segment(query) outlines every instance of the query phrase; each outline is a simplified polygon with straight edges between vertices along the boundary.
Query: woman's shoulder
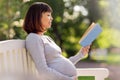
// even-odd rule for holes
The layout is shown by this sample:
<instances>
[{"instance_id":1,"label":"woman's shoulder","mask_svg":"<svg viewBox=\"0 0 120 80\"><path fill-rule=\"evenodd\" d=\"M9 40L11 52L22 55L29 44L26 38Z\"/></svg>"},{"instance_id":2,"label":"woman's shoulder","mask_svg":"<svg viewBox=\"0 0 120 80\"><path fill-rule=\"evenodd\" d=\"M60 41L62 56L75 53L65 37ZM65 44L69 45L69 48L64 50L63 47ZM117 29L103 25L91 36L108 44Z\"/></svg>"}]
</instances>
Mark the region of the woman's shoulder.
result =
<instances>
[{"instance_id":1,"label":"woman's shoulder","mask_svg":"<svg viewBox=\"0 0 120 80\"><path fill-rule=\"evenodd\" d=\"M26 38L26 41L35 41L43 39L42 38L42 36L35 33L29 33Z\"/></svg>"},{"instance_id":2,"label":"woman's shoulder","mask_svg":"<svg viewBox=\"0 0 120 80\"><path fill-rule=\"evenodd\" d=\"M43 37L42 36L35 33L29 33L31 34L27 34L29 35L27 36L25 41L27 46L30 46L33 45L31 46L35 45L37 45L35 46L45 43L43 41Z\"/></svg>"}]
</instances>

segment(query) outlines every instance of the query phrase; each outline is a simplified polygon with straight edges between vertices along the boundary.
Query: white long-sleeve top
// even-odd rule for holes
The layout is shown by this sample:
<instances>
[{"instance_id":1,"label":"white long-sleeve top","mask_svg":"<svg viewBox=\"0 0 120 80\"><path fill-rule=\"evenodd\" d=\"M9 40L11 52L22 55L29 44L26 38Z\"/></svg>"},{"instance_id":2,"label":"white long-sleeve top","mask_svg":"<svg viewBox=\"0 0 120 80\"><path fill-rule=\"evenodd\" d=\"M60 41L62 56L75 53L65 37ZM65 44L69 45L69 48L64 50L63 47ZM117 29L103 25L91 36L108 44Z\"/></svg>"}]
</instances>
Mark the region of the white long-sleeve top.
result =
<instances>
[{"instance_id":1,"label":"white long-sleeve top","mask_svg":"<svg viewBox=\"0 0 120 80\"><path fill-rule=\"evenodd\" d=\"M49 37L45 35L40 35L33 33L31 33L27 36L26 41L26 45L27 51L29 51L31 56L32 56L34 62L39 73L41 80L74 80L74 78L77 74L76 73L76 69L74 64L76 64L82 57L83 59L83 55L80 53L79 53L76 55L72 57L71 57L68 59L61 55L62 52L59 46L57 46L53 40Z\"/></svg>"}]
</instances>

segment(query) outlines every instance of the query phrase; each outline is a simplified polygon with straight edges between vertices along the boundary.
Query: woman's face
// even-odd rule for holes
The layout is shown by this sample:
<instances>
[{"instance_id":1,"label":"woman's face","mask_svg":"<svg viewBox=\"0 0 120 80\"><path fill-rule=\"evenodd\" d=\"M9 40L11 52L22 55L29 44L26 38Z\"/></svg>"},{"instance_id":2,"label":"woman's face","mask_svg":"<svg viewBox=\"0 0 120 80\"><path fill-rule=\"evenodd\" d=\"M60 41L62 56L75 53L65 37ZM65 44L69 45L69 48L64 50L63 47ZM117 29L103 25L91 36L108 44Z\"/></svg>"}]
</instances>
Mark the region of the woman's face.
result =
<instances>
[{"instance_id":1,"label":"woman's face","mask_svg":"<svg viewBox=\"0 0 120 80\"><path fill-rule=\"evenodd\" d=\"M42 13L41 22L42 28L43 26L46 30L47 29L51 27L53 18L52 17L51 12L44 12L45 13Z\"/></svg>"}]
</instances>

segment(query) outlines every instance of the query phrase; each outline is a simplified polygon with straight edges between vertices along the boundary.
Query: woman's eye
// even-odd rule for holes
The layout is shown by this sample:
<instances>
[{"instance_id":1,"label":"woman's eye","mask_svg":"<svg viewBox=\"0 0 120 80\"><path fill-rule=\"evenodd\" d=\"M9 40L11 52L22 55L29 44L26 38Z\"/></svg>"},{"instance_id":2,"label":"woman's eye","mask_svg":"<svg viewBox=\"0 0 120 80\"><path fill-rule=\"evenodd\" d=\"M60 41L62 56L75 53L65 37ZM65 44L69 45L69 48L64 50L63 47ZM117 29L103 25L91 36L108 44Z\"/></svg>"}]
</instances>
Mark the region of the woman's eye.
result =
<instances>
[{"instance_id":1,"label":"woman's eye","mask_svg":"<svg viewBox=\"0 0 120 80\"><path fill-rule=\"evenodd\" d=\"M49 14L48 16L50 16Z\"/></svg>"},{"instance_id":2,"label":"woman's eye","mask_svg":"<svg viewBox=\"0 0 120 80\"><path fill-rule=\"evenodd\" d=\"M48 16L51 16L51 14L48 14Z\"/></svg>"}]
</instances>

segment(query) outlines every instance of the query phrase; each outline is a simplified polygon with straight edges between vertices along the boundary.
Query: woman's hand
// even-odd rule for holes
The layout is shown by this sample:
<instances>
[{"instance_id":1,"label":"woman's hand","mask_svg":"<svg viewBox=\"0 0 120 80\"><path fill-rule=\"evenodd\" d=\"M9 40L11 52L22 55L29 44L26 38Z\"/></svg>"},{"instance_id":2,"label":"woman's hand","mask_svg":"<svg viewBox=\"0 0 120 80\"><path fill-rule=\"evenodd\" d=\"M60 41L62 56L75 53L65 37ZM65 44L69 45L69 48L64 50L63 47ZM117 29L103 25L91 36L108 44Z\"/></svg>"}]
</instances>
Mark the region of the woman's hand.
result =
<instances>
[{"instance_id":1,"label":"woman's hand","mask_svg":"<svg viewBox=\"0 0 120 80\"><path fill-rule=\"evenodd\" d=\"M73 78L74 80L78 80L78 77L77 76L73 76Z\"/></svg>"},{"instance_id":2,"label":"woman's hand","mask_svg":"<svg viewBox=\"0 0 120 80\"><path fill-rule=\"evenodd\" d=\"M87 54L88 54L90 48L90 44L89 46L83 47L81 48L80 52L85 56Z\"/></svg>"},{"instance_id":3,"label":"woman's hand","mask_svg":"<svg viewBox=\"0 0 120 80\"><path fill-rule=\"evenodd\" d=\"M77 75L75 79L76 80L78 80Z\"/></svg>"}]
</instances>

